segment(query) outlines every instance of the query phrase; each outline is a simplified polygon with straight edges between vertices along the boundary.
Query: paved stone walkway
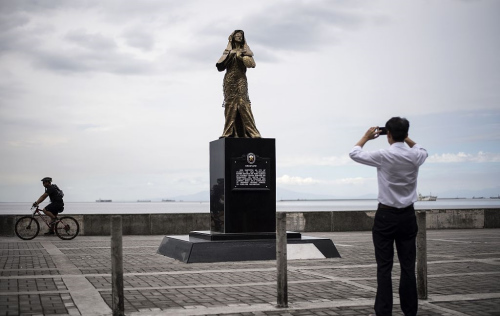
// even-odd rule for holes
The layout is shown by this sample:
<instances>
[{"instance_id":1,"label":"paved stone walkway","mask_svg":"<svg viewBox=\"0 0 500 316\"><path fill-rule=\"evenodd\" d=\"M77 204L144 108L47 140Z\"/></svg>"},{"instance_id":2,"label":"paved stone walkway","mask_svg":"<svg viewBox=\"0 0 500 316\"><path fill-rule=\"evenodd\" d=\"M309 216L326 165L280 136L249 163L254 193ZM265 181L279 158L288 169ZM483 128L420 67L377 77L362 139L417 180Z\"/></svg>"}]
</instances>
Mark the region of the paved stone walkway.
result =
<instances>
[{"instance_id":1,"label":"paved stone walkway","mask_svg":"<svg viewBox=\"0 0 500 316\"><path fill-rule=\"evenodd\" d=\"M315 260L293 260L288 261L289 309L276 309L276 261L193 264L185 264L155 253L164 236L123 236L125 308L127 315L267 315L295 316L318 315L367 315L373 311L376 282L375 264L370 232L350 232L346 233L305 233L304 235L332 238L343 258ZM63 241L55 237L40 236L32 241L23 241L15 237L0 237L0 315L111 315L110 238L81 236L72 241ZM500 229L480 229L476 230L450 230L428 231L428 278L429 300L419 302L419 316L500 315ZM399 270L396 264L393 275L396 290ZM394 305L394 315L402 315L398 305ZM400 303L396 295L394 303Z\"/></svg>"}]
</instances>

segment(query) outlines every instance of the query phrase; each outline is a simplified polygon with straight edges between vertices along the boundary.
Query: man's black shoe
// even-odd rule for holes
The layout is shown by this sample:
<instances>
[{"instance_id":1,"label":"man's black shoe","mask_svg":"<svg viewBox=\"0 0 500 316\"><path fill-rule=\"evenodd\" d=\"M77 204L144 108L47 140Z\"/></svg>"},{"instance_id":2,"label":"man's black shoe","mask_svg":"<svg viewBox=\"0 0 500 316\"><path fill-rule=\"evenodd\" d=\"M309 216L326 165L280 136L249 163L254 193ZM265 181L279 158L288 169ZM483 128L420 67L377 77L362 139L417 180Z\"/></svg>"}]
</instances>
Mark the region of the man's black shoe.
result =
<instances>
[{"instance_id":1,"label":"man's black shoe","mask_svg":"<svg viewBox=\"0 0 500 316\"><path fill-rule=\"evenodd\" d=\"M43 234L45 235L43 236L48 236L53 235L56 233L53 231L49 231Z\"/></svg>"}]
</instances>

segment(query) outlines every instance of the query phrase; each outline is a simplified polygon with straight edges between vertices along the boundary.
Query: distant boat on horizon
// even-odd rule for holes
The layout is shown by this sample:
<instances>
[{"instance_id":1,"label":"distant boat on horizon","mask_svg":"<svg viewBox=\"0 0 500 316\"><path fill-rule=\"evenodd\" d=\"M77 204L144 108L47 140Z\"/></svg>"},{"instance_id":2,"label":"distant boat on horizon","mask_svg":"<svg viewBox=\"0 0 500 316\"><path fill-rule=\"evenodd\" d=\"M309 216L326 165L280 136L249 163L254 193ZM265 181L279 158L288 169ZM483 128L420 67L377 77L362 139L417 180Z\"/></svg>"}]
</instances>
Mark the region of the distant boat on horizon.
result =
<instances>
[{"instance_id":1,"label":"distant boat on horizon","mask_svg":"<svg viewBox=\"0 0 500 316\"><path fill-rule=\"evenodd\" d=\"M490 199L500 199L500 194L496 197L490 197Z\"/></svg>"},{"instance_id":2,"label":"distant boat on horizon","mask_svg":"<svg viewBox=\"0 0 500 316\"><path fill-rule=\"evenodd\" d=\"M162 202L175 202L175 200L169 199L162 199Z\"/></svg>"},{"instance_id":3,"label":"distant boat on horizon","mask_svg":"<svg viewBox=\"0 0 500 316\"><path fill-rule=\"evenodd\" d=\"M151 202L151 200L137 200L137 202Z\"/></svg>"},{"instance_id":4,"label":"distant boat on horizon","mask_svg":"<svg viewBox=\"0 0 500 316\"><path fill-rule=\"evenodd\" d=\"M484 199L484 197L477 197L473 196L472 199Z\"/></svg>"},{"instance_id":5,"label":"distant boat on horizon","mask_svg":"<svg viewBox=\"0 0 500 316\"><path fill-rule=\"evenodd\" d=\"M95 201L99 203L104 202L112 202L112 200L110 199L99 199Z\"/></svg>"},{"instance_id":6,"label":"distant boat on horizon","mask_svg":"<svg viewBox=\"0 0 500 316\"><path fill-rule=\"evenodd\" d=\"M418 196L418 201L435 201L437 200L437 196L427 195L429 196L424 196L419 193Z\"/></svg>"}]
</instances>

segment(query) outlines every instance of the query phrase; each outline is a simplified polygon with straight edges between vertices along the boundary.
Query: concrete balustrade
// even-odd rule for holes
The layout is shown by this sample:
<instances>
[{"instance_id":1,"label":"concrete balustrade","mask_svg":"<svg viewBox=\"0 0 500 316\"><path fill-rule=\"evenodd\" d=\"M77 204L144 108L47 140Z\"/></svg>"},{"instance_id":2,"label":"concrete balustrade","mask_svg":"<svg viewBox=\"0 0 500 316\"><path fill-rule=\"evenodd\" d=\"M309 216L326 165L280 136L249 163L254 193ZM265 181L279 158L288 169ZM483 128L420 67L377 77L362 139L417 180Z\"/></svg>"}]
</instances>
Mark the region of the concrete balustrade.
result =
<instances>
[{"instance_id":1,"label":"concrete balustrade","mask_svg":"<svg viewBox=\"0 0 500 316\"><path fill-rule=\"evenodd\" d=\"M116 215L121 215L123 223L123 235L178 235L187 234L191 231L204 230L210 230L210 213L179 213L175 214L82 214L77 215L65 214L73 217L80 223L80 235L99 236L110 235L111 216ZM334 211L330 212L286 212L287 231L308 232L333 232L356 231L368 231L372 228L375 211ZM426 223L427 229L465 229L500 228L500 209L457 209L453 210L426 210L427 219ZM24 215L0 215L0 236L15 236L14 226L18 218Z\"/></svg>"}]
</instances>

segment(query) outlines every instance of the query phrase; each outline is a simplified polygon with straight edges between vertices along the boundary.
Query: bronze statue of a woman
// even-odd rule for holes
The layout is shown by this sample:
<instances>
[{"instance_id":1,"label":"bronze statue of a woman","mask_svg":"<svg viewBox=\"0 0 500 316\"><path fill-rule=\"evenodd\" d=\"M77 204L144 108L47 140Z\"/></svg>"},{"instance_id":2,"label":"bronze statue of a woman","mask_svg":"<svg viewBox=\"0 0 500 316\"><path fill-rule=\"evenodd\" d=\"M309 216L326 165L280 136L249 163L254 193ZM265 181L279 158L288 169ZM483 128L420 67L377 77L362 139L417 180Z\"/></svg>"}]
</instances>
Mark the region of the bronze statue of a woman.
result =
<instances>
[{"instance_id":1,"label":"bronze statue of a woman","mask_svg":"<svg viewBox=\"0 0 500 316\"><path fill-rule=\"evenodd\" d=\"M227 47L224 51L222 56L217 63L216 66L219 71L226 71L224 78L223 84L225 115L225 124L223 133L221 138L227 137L260 138L260 134L256 127L253 115L251 109L251 104L248 93L248 85L246 75L246 69L255 67L255 62L253 58L253 53L247 44L242 30L235 30L229 37L229 41Z\"/></svg>"}]
</instances>

